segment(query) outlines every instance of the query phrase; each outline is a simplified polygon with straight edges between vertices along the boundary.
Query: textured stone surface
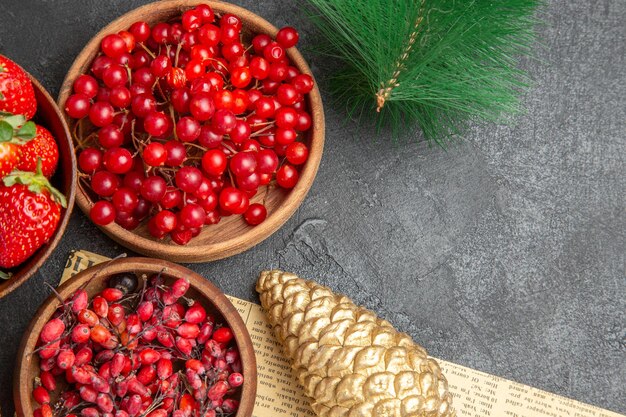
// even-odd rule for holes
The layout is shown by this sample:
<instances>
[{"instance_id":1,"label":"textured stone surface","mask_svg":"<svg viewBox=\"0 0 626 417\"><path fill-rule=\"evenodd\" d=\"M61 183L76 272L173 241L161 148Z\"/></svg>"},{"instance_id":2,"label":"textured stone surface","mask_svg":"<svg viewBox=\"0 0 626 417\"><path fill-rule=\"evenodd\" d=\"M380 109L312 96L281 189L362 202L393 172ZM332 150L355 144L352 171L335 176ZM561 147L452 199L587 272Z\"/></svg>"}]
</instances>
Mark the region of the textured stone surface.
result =
<instances>
[{"instance_id":1,"label":"textured stone surface","mask_svg":"<svg viewBox=\"0 0 626 417\"><path fill-rule=\"evenodd\" d=\"M318 177L304 205L279 232L249 252L220 262L190 266L230 294L257 302L253 286L260 270L279 267L319 281L365 305L410 334L436 356L626 414L626 302L625 253L626 137L626 3L622 0L552 0L542 12L547 23L539 29L545 46L538 48L538 59L524 63L536 79L536 88L524 98L529 112L508 127L478 126L462 144L448 151L408 142L392 145L384 137L377 141L345 120L341 110L327 101L327 146ZM3 0L0 16L0 52L15 58L56 94L67 69L84 44L106 23L143 1ZM3 410L11 416L11 376L21 334L40 303L49 293L43 282L56 284L69 251L78 247L112 256L124 251L101 233L77 210L59 248L33 279L0 303L0 397ZM313 35L296 1L241 1L277 25L292 24L302 29L304 48L314 49ZM310 59L315 73L321 78L320 62Z\"/></svg>"}]
</instances>

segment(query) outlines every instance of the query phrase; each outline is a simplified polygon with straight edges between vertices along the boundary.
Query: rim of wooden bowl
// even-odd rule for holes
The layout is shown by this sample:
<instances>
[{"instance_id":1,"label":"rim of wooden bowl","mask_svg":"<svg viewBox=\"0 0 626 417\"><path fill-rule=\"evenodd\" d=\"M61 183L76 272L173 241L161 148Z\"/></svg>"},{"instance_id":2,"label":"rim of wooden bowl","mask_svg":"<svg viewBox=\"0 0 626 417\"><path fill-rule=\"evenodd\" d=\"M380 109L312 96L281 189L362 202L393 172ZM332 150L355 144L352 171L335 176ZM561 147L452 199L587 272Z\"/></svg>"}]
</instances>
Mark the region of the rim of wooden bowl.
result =
<instances>
[{"instance_id":1,"label":"rim of wooden bowl","mask_svg":"<svg viewBox=\"0 0 626 417\"><path fill-rule=\"evenodd\" d=\"M240 315L234 306L220 290L206 278L182 266L164 260L140 257L135 258L121 258L91 267L77 274L58 287L57 291L64 300L82 285L92 279L104 280L112 275L125 272L146 273L150 274L162 272L166 275L174 277L185 277L189 279L192 288L203 295L207 303L211 304L223 317L233 331L243 366L244 383L242 387L239 409L234 417L248 417L252 415L257 389L257 371L255 353L250 335ZM30 353L36 345L41 329L60 304L54 293L41 305L24 333L18 353L14 376L13 393L17 417L32 416L35 403L32 397L33 375L29 372L38 362L38 358Z\"/></svg>"},{"instance_id":2,"label":"rim of wooden bowl","mask_svg":"<svg viewBox=\"0 0 626 417\"><path fill-rule=\"evenodd\" d=\"M324 145L325 125L323 106L320 93L316 82L313 90L308 94L309 106L312 118L312 127L308 137L310 145L309 159L302 168L299 181L277 208L270 213L265 221L257 226L248 228L242 233L220 242L204 245L180 246L172 242L162 242L141 236L114 223L99 227L103 232L123 246L148 256L156 256L176 262L205 262L221 259L238 254L258 244L276 232L295 212L302 203L314 181L321 159ZM166 0L145 5L126 13L109 24L94 36L77 57L67 74L59 94L58 102L61 109L71 92L73 82L77 76L88 71L90 64L97 55L102 38L108 34L127 29L132 22L139 20L151 20L147 16L155 16L162 18L179 13L198 4L209 4L217 13L232 13L240 17L245 27L256 33L265 33L275 37L278 29L267 21L249 10L228 3L206 0ZM306 61L296 48L289 48L287 53L294 65L303 73L313 75ZM79 187L76 197L77 204L87 216L92 203L90 199ZM203 228L202 233L211 233L211 227ZM69 123L70 119L64 113Z\"/></svg>"},{"instance_id":3,"label":"rim of wooden bowl","mask_svg":"<svg viewBox=\"0 0 626 417\"><path fill-rule=\"evenodd\" d=\"M53 131L59 150L59 159L57 171L63 170L62 177L63 192L67 201L67 207L63 210L61 218L55 232L49 241L40 248L27 260L14 271L12 277L5 281L0 282L0 298L4 297L16 289L33 276L53 252L65 232L74 205L76 190L76 173L77 167L73 142L66 120L56 103L44 87L29 73L25 71L32 83L37 101L37 111L35 119L41 119L45 121L44 127L51 130L49 125L53 123L48 121L53 116L59 124L65 134L61 138ZM46 109L41 105L43 100L46 104ZM41 111L46 112L44 116ZM59 175L58 171L55 176ZM69 157L69 165L67 161Z\"/></svg>"}]
</instances>

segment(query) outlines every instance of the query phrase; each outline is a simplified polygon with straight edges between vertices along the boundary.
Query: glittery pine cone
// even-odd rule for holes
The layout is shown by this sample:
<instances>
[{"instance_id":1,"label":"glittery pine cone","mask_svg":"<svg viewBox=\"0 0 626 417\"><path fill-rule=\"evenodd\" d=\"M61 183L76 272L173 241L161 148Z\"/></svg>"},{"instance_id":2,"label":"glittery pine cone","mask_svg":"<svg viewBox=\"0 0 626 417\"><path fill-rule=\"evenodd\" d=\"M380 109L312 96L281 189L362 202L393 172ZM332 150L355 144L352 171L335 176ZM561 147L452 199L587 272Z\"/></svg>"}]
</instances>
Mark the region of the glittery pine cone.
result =
<instances>
[{"instance_id":1,"label":"glittery pine cone","mask_svg":"<svg viewBox=\"0 0 626 417\"><path fill-rule=\"evenodd\" d=\"M456 415L452 407L452 398L445 378L435 360L428 357L427 352L407 335L399 332L388 322L379 318L372 312L356 305L347 297L332 292L329 288L281 271L267 271L262 273L257 283L257 290L275 333L284 346L286 355L291 359L295 374L311 401L312 409L321 417L452 417Z\"/></svg>"}]
</instances>

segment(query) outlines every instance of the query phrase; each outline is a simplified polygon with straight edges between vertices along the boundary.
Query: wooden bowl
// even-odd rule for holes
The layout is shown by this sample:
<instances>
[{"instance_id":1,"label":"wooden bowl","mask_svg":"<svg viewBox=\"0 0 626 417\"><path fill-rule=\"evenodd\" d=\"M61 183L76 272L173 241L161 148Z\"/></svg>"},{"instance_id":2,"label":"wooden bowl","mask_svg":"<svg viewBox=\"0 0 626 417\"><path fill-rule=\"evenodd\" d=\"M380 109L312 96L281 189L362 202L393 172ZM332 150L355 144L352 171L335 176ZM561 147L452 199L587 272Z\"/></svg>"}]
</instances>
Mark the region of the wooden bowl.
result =
<instances>
[{"instance_id":1,"label":"wooden bowl","mask_svg":"<svg viewBox=\"0 0 626 417\"><path fill-rule=\"evenodd\" d=\"M31 277L41 266L53 251L60 240L66 228L74 204L76 184L76 163L74 147L65 119L55 102L45 89L35 78L28 74L33 84L37 105L37 112L33 120L48 129L56 140L59 150L59 163L55 174L51 180L52 184L66 196L67 202L67 208L61 210L61 217L57 229L49 241L40 248L27 260L23 264L8 270L13 275L7 280L0 280L0 299L14 290Z\"/></svg>"},{"instance_id":2,"label":"wooden bowl","mask_svg":"<svg viewBox=\"0 0 626 417\"><path fill-rule=\"evenodd\" d=\"M239 351L243 367L244 382L240 396L240 405L235 417L248 417L252 415L256 395L257 377L256 361L252 341L240 314L222 292L205 278L184 267L162 260L146 258L123 258L96 265L79 273L60 286L57 290L62 298L66 299L77 289L86 284L85 289L91 297L106 287L108 278L116 273L133 272L143 279L149 275L162 273L170 283L176 278L185 277L189 279L191 285L186 295L202 304L208 312L214 314L217 320L227 324L233 331L236 344ZM60 304L55 295L51 295L40 307L24 334L18 354L14 375L13 393L17 417L31 417L38 406L32 397L33 379L39 375L39 356L32 353L36 345L41 330Z\"/></svg>"},{"instance_id":3,"label":"wooden bowl","mask_svg":"<svg viewBox=\"0 0 626 417\"><path fill-rule=\"evenodd\" d=\"M269 215L263 223L255 227L248 226L241 216L231 216L223 218L220 224L204 227L200 235L193 239L185 246L179 246L167 238L163 242L150 237L145 224L130 232L114 223L100 228L108 235L120 244L142 254L158 257L178 262L204 262L232 256L250 248L267 238L282 226L293 214L303 201L314 180L322 156L325 124L322 103L317 85L312 92L307 95L308 105L312 118L312 127L305 138L310 150L310 156L300 173L300 179L296 187L289 191L275 188L271 189L265 199ZM62 109L71 92L74 80L80 75L88 72L92 61L97 56L102 38L108 34L127 29L134 21L143 20L150 24L168 20L180 15L184 11L200 3L208 4L218 13L234 13L242 19L244 30L253 33L263 33L275 36L278 29L257 15L243 8L226 3L202 0L169 0L149 4L138 8L120 17L107 26L90 41L76 59L65 78L58 100L59 105ZM301 54L294 48L290 48L287 52L290 59L301 72L312 76L311 71ZM79 185L76 201L86 215L93 204L92 196ZM252 202L262 201L266 192L262 188ZM66 114L66 119L71 128L74 123Z\"/></svg>"}]
</instances>

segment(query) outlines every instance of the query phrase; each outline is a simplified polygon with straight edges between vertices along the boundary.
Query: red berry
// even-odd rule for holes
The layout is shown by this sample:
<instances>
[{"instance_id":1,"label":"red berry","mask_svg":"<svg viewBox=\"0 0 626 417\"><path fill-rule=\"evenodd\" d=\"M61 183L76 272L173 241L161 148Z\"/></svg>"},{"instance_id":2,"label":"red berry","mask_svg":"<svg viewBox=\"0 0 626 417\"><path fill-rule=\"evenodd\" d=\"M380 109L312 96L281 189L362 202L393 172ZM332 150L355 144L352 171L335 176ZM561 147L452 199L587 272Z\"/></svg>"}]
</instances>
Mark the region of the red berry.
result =
<instances>
[{"instance_id":1,"label":"red berry","mask_svg":"<svg viewBox=\"0 0 626 417\"><path fill-rule=\"evenodd\" d=\"M102 163L102 153L98 149L94 148L86 148L79 154L78 163L80 168L83 172L90 173L94 172L99 169Z\"/></svg>"},{"instance_id":2,"label":"red berry","mask_svg":"<svg viewBox=\"0 0 626 417\"><path fill-rule=\"evenodd\" d=\"M50 401L50 396L48 392L44 387L40 386L34 389L32 393L34 399L40 404L48 404Z\"/></svg>"},{"instance_id":3,"label":"red berry","mask_svg":"<svg viewBox=\"0 0 626 417\"><path fill-rule=\"evenodd\" d=\"M166 150L167 155L165 165L173 167L182 165L185 160L187 156L185 147L182 143L175 141L167 141L164 146Z\"/></svg>"},{"instance_id":4,"label":"red berry","mask_svg":"<svg viewBox=\"0 0 626 417\"><path fill-rule=\"evenodd\" d=\"M113 58L117 57L126 52L127 48L126 42L124 40L120 35L114 34L106 35L101 42L101 49L106 56Z\"/></svg>"},{"instance_id":5,"label":"red berry","mask_svg":"<svg viewBox=\"0 0 626 417\"><path fill-rule=\"evenodd\" d=\"M307 113L303 111L298 112L297 122L295 128L298 131L306 131L310 128L312 123L311 116Z\"/></svg>"},{"instance_id":6,"label":"red berry","mask_svg":"<svg viewBox=\"0 0 626 417\"><path fill-rule=\"evenodd\" d=\"M257 161L257 168L258 172L263 173L271 173L275 172L278 166L279 162L278 158L276 154L273 150L269 149L263 149L257 153L256 157Z\"/></svg>"},{"instance_id":7,"label":"red berry","mask_svg":"<svg viewBox=\"0 0 626 417\"><path fill-rule=\"evenodd\" d=\"M151 36L152 40L158 44L164 44L169 40L171 27L169 24L161 22L163 23L158 23L152 27Z\"/></svg>"},{"instance_id":8,"label":"red berry","mask_svg":"<svg viewBox=\"0 0 626 417\"><path fill-rule=\"evenodd\" d=\"M185 88L178 88L173 90L170 96L170 100L172 105L177 112L182 113L189 113L189 105L191 98L189 91Z\"/></svg>"},{"instance_id":9,"label":"red berry","mask_svg":"<svg viewBox=\"0 0 626 417\"><path fill-rule=\"evenodd\" d=\"M89 119L95 126L99 127L103 127L111 124L113 120L114 114L114 110L111 104L104 102L95 102L91 107L89 111Z\"/></svg>"},{"instance_id":10,"label":"red berry","mask_svg":"<svg viewBox=\"0 0 626 417\"><path fill-rule=\"evenodd\" d=\"M227 164L227 160L226 156L223 151L217 149L207 150L203 156L202 161L202 166L205 172L211 175L216 177L222 175L226 168Z\"/></svg>"},{"instance_id":11,"label":"red berry","mask_svg":"<svg viewBox=\"0 0 626 417\"><path fill-rule=\"evenodd\" d=\"M148 177L143 181L141 189L141 194L143 198L150 202L157 203L162 199L165 194L167 187L165 180L159 176L153 175Z\"/></svg>"},{"instance_id":12,"label":"red berry","mask_svg":"<svg viewBox=\"0 0 626 417\"><path fill-rule=\"evenodd\" d=\"M183 142L192 142L196 140L200 134L201 130L201 126L198 121L191 117L183 117L176 123L176 132L179 140Z\"/></svg>"},{"instance_id":13,"label":"red berry","mask_svg":"<svg viewBox=\"0 0 626 417\"><path fill-rule=\"evenodd\" d=\"M294 187L298 181L299 177L298 171L291 165L285 164L277 171L276 176L276 180L279 186L283 188L289 189Z\"/></svg>"},{"instance_id":14,"label":"red berry","mask_svg":"<svg viewBox=\"0 0 626 417\"><path fill-rule=\"evenodd\" d=\"M221 32L218 27L211 24L206 24L200 28L198 33L199 39L201 43L207 46L217 46L220 40Z\"/></svg>"},{"instance_id":15,"label":"red berry","mask_svg":"<svg viewBox=\"0 0 626 417\"><path fill-rule=\"evenodd\" d=\"M128 74L127 70L120 65L112 65L103 71L102 79L107 87L112 88L123 86L128 82ZM139 72L135 72L136 75ZM134 76L133 79L134 82Z\"/></svg>"},{"instance_id":16,"label":"red berry","mask_svg":"<svg viewBox=\"0 0 626 417\"><path fill-rule=\"evenodd\" d=\"M300 165L306 162L309 154L309 150L305 144L300 142L295 142L287 146L286 157L289 162L294 165Z\"/></svg>"},{"instance_id":17,"label":"red berry","mask_svg":"<svg viewBox=\"0 0 626 417\"><path fill-rule=\"evenodd\" d=\"M135 47L136 43L136 41L134 35L128 31L122 30L122 31L118 32L118 34L124 41L126 45L126 49L129 53L133 51Z\"/></svg>"},{"instance_id":18,"label":"red berry","mask_svg":"<svg viewBox=\"0 0 626 417\"><path fill-rule=\"evenodd\" d=\"M136 42L142 43L148 40L151 34L149 25L146 22L140 21L134 23L130 26L129 31L134 37Z\"/></svg>"},{"instance_id":19,"label":"red berry","mask_svg":"<svg viewBox=\"0 0 626 417\"><path fill-rule=\"evenodd\" d=\"M276 62L281 60L285 56L285 52L283 47L279 43L275 42L270 42L263 50L263 54L264 58L271 62Z\"/></svg>"},{"instance_id":20,"label":"red berry","mask_svg":"<svg viewBox=\"0 0 626 417\"><path fill-rule=\"evenodd\" d=\"M185 71L181 68L171 68L170 72L166 77L167 82L170 87L175 88L181 88L185 86L186 80L186 76Z\"/></svg>"},{"instance_id":21,"label":"red berry","mask_svg":"<svg viewBox=\"0 0 626 417\"><path fill-rule=\"evenodd\" d=\"M115 147L117 148L108 149L103 156L103 163L105 168L110 172L117 174L122 174L130 171L133 164L132 155L128 149Z\"/></svg>"},{"instance_id":22,"label":"red berry","mask_svg":"<svg viewBox=\"0 0 626 417\"><path fill-rule=\"evenodd\" d=\"M93 310L99 317L103 318L107 316L108 310L108 304L106 300L102 297L100 296L96 296L92 301L92 306Z\"/></svg>"},{"instance_id":23,"label":"red berry","mask_svg":"<svg viewBox=\"0 0 626 417\"><path fill-rule=\"evenodd\" d=\"M277 110L275 117L276 125L281 128L295 128L297 124L298 120L298 114L296 110L291 107L282 107Z\"/></svg>"},{"instance_id":24,"label":"red berry","mask_svg":"<svg viewBox=\"0 0 626 417\"><path fill-rule=\"evenodd\" d=\"M107 197L112 196L115 191L119 188L121 182L118 176L108 171L97 171L92 177L91 183L91 187L96 194L102 197Z\"/></svg>"},{"instance_id":25,"label":"red berry","mask_svg":"<svg viewBox=\"0 0 626 417\"><path fill-rule=\"evenodd\" d=\"M234 87L239 88L244 88L248 86L252 80L251 68L247 67L242 67L240 68L236 68L231 71L231 82Z\"/></svg>"},{"instance_id":26,"label":"red berry","mask_svg":"<svg viewBox=\"0 0 626 417\"><path fill-rule=\"evenodd\" d=\"M110 103L116 107L120 108L124 108L128 107L131 103L132 97L131 93L129 89L123 86L119 86L112 89L110 93L109 98Z\"/></svg>"},{"instance_id":27,"label":"red berry","mask_svg":"<svg viewBox=\"0 0 626 417\"><path fill-rule=\"evenodd\" d=\"M192 9L193 10L188 10L183 13L181 21L183 28L187 31L191 31L195 30L199 28L203 22L203 18L202 14L198 10Z\"/></svg>"},{"instance_id":28,"label":"red berry","mask_svg":"<svg viewBox=\"0 0 626 417\"><path fill-rule=\"evenodd\" d=\"M71 117L75 119L80 119L86 117L90 112L91 104L88 97L83 94L74 94L69 96L66 102L65 109L66 113Z\"/></svg>"},{"instance_id":29,"label":"red berry","mask_svg":"<svg viewBox=\"0 0 626 417\"><path fill-rule=\"evenodd\" d=\"M170 232L176 228L178 222L177 217L174 213L168 210L161 210L153 217L153 221L156 228L160 231L164 233ZM148 312L144 312L145 315Z\"/></svg>"},{"instance_id":30,"label":"red berry","mask_svg":"<svg viewBox=\"0 0 626 417\"><path fill-rule=\"evenodd\" d=\"M276 36L276 41L285 48L290 48L296 45L299 39L299 35L296 29L292 27L285 27L280 29Z\"/></svg>"},{"instance_id":31,"label":"red berry","mask_svg":"<svg viewBox=\"0 0 626 417\"><path fill-rule=\"evenodd\" d=\"M155 82L155 77L151 70L146 67L142 67L144 68L140 68L133 72L132 79L133 84L140 85L144 86L148 88L152 88L152 87Z\"/></svg>"},{"instance_id":32,"label":"red berry","mask_svg":"<svg viewBox=\"0 0 626 417\"><path fill-rule=\"evenodd\" d=\"M163 135L167 132L170 127L170 119L162 112L154 111L146 116L144 120L144 128L150 135L158 137Z\"/></svg>"},{"instance_id":33,"label":"red berry","mask_svg":"<svg viewBox=\"0 0 626 417\"><path fill-rule=\"evenodd\" d=\"M202 174L200 170L194 167L186 166L181 168L176 172L175 176L175 180L176 186L185 192L193 193L200 185L202 181Z\"/></svg>"},{"instance_id":34,"label":"red berry","mask_svg":"<svg viewBox=\"0 0 626 417\"><path fill-rule=\"evenodd\" d=\"M90 336L92 341L93 341L100 344L104 343L112 337L111 333L104 326L100 325L95 325L91 330L91 334Z\"/></svg>"},{"instance_id":35,"label":"red berry","mask_svg":"<svg viewBox=\"0 0 626 417\"><path fill-rule=\"evenodd\" d=\"M138 117L143 118L154 112L156 109L156 102L154 98L149 94L139 94L134 96L131 102L131 108L133 113Z\"/></svg>"},{"instance_id":36,"label":"red berry","mask_svg":"<svg viewBox=\"0 0 626 417\"><path fill-rule=\"evenodd\" d=\"M57 339L62 335L65 330L65 324L61 319L57 318L53 318L46 323L42 329L40 333L40 338L42 342L46 343L51 342Z\"/></svg>"},{"instance_id":37,"label":"red berry","mask_svg":"<svg viewBox=\"0 0 626 417\"><path fill-rule=\"evenodd\" d=\"M281 84L277 91L277 99L281 105L286 106L290 106L294 104L298 101L298 93L293 85L287 84Z\"/></svg>"},{"instance_id":38,"label":"red berry","mask_svg":"<svg viewBox=\"0 0 626 417\"><path fill-rule=\"evenodd\" d=\"M158 142L152 142L144 148L142 155L143 160L147 165L151 166L156 167L164 165L167 160L168 155L166 147L162 144Z\"/></svg>"},{"instance_id":39,"label":"red berry","mask_svg":"<svg viewBox=\"0 0 626 417\"><path fill-rule=\"evenodd\" d=\"M294 142L297 138L297 134L295 130L290 128L278 128L276 131L275 137L277 144L282 145L288 145Z\"/></svg>"},{"instance_id":40,"label":"red berry","mask_svg":"<svg viewBox=\"0 0 626 417\"><path fill-rule=\"evenodd\" d=\"M274 116L275 110L275 106L274 102L271 98L265 97L261 97L254 103L256 115L261 118L266 119Z\"/></svg>"},{"instance_id":41,"label":"red berry","mask_svg":"<svg viewBox=\"0 0 626 417\"><path fill-rule=\"evenodd\" d=\"M314 80L310 75L306 74L299 74L293 79L292 83L298 93L303 94L309 93L313 89L314 85Z\"/></svg>"},{"instance_id":42,"label":"red berry","mask_svg":"<svg viewBox=\"0 0 626 417\"><path fill-rule=\"evenodd\" d=\"M97 95L99 86L97 80L93 77L86 74L82 74L74 81L73 85L73 89L75 93L82 94L88 98L92 98Z\"/></svg>"},{"instance_id":43,"label":"red berry","mask_svg":"<svg viewBox=\"0 0 626 417\"><path fill-rule=\"evenodd\" d=\"M233 338L233 334L230 328L226 327L222 327L220 328L215 330L213 334L213 338L216 342L223 343L228 343Z\"/></svg>"},{"instance_id":44,"label":"red berry","mask_svg":"<svg viewBox=\"0 0 626 417\"><path fill-rule=\"evenodd\" d=\"M172 65L171 61L168 57L163 55L158 55L150 64L150 69L153 75L157 77L165 77L171 71Z\"/></svg>"},{"instance_id":45,"label":"red berry","mask_svg":"<svg viewBox=\"0 0 626 417\"><path fill-rule=\"evenodd\" d=\"M71 368L75 361L75 356L74 352L70 349L62 349L57 357L57 366L61 369L65 370Z\"/></svg>"},{"instance_id":46,"label":"red berry","mask_svg":"<svg viewBox=\"0 0 626 417\"><path fill-rule=\"evenodd\" d=\"M267 212L265 206L261 204L251 204L244 214L244 219L248 224L253 225L257 225L263 222L267 216Z\"/></svg>"},{"instance_id":47,"label":"red berry","mask_svg":"<svg viewBox=\"0 0 626 417\"><path fill-rule=\"evenodd\" d=\"M181 225L188 229L201 227L204 223L206 218L206 214L203 208L196 204L186 204L181 210L179 214L180 220Z\"/></svg>"},{"instance_id":48,"label":"red berry","mask_svg":"<svg viewBox=\"0 0 626 417\"><path fill-rule=\"evenodd\" d=\"M101 128L98 132L98 141L101 146L105 148L113 148L122 146L124 140L124 136L119 127L113 124L109 125Z\"/></svg>"},{"instance_id":49,"label":"red berry","mask_svg":"<svg viewBox=\"0 0 626 417\"><path fill-rule=\"evenodd\" d=\"M176 330L177 334L186 339L192 339L198 336L200 330L197 324L191 323L183 323L178 326Z\"/></svg>"},{"instance_id":50,"label":"red berry","mask_svg":"<svg viewBox=\"0 0 626 417\"><path fill-rule=\"evenodd\" d=\"M194 118L200 121L206 121L210 119L215 112L215 106L211 97L208 93L199 93L192 97L189 103L189 107L190 111Z\"/></svg>"},{"instance_id":51,"label":"red berry","mask_svg":"<svg viewBox=\"0 0 626 417\"><path fill-rule=\"evenodd\" d=\"M90 211L90 217L93 222L98 225L103 226L112 223L115 219L116 214L115 210L113 206L110 202L102 200L95 203L92 207Z\"/></svg>"},{"instance_id":52,"label":"red berry","mask_svg":"<svg viewBox=\"0 0 626 417\"><path fill-rule=\"evenodd\" d=\"M232 111L224 109L219 109L221 110L216 111L211 121L211 125L216 132L222 134L226 134L233 130L237 125L237 119Z\"/></svg>"},{"instance_id":53,"label":"red berry","mask_svg":"<svg viewBox=\"0 0 626 417\"><path fill-rule=\"evenodd\" d=\"M250 175L255 171L257 166L257 162L254 154L250 152L240 152L231 158L229 166L233 174L238 177L246 177Z\"/></svg>"}]
</instances>

